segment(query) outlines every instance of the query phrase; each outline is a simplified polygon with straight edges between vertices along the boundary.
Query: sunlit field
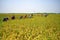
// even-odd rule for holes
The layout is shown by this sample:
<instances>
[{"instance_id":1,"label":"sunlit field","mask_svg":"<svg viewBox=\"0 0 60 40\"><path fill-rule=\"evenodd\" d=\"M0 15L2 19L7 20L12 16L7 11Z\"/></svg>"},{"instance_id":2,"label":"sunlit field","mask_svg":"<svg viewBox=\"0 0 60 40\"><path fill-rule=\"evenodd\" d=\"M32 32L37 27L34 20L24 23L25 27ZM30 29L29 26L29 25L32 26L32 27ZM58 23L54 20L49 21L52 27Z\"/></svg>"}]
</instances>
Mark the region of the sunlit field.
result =
<instances>
[{"instance_id":1,"label":"sunlit field","mask_svg":"<svg viewBox=\"0 0 60 40\"><path fill-rule=\"evenodd\" d=\"M60 40L60 14L51 14L53 13L47 15L49 16L46 17L42 14L33 14L32 18L27 17L30 15L31 14L4 14L0 14L0 40ZM25 18L20 19L20 15L21 16L22 15L22 16L26 15L28 16ZM7 20L8 21L4 21L2 20L6 17L10 18ZM11 18L13 16L15 16L15 18L13 21ZM43 16L42 17L42 15L43 15Z\"/></svg>"}]
</instances>

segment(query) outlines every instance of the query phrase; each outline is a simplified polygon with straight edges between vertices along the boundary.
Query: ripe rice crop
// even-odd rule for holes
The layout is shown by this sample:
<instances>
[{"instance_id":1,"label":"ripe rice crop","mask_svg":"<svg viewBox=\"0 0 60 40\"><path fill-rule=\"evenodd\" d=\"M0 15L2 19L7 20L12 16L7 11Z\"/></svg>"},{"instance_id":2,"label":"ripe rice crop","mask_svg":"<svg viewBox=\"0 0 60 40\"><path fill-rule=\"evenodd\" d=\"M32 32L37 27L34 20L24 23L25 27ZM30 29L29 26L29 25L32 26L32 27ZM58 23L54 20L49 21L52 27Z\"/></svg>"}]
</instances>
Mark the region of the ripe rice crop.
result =
<instances>
[{"instance_id":1,"label":"ripe rice crop","mask_svg":"<svg viewBox=\"0 0 60 40\"><path fill-rule=\"evenodd\" d=\"M21 19L18 17L26 15L24 14L0 14L0 40L60 40L60 14L49 14L47 15L49 16L45 17L40 14L33 14L33 17L31 18L24 18L26 19L23 18ZM10 19L8 21L3 22L3 18L5 17L8 17ZM11 18L11 16L13 16L14 15L16 17L13 21ZM29 15L28 13L27 15Z\"/></svg>"}]
</instances>

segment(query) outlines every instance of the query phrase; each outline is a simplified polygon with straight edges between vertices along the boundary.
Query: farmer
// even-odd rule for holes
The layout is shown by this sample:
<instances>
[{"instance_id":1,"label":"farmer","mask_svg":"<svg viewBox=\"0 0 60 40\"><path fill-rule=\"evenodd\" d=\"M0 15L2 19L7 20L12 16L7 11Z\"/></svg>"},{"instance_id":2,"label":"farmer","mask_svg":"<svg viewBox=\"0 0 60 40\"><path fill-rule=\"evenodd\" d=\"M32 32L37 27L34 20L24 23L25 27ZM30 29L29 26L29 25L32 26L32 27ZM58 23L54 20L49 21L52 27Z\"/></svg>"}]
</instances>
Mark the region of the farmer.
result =
<instances>
[{"instance_id":1,"label":"farmer","mask_svg":"<svg viewBox=\"0 0 60 40\"><path fill-rule=\"evenodd\" d=\"M45 13L44 16L47 17L49 15Z\"/></svg>"},{"instance_id":2,"label":"farmer","mask_svg":"<svg viewBox=\"0 0 60 40\"><path fill-rule=\"evenodd\" d=\"M15 19L15 16L12 16L11 19Z\"/></svg>"},{"instance_id":3,"label":"farmer","mask_svg":"<svg viewBox=\"0 0 60 40\"><path fill-rule=\"evenodd\" d=\"M31 14L30 13L29 18L32 18L33 14Z\"/></svg>"},{"instance_id":4,"label":"farmer","mask_svg":"<svg viewBox=\"0 0 60 40\"><path fill-rule=\"evenodd\" d=\"M3 19L3 21L7 21L9 19L7 17Z\"/></svg>"},{"instance_id":5,"label":"farmer","mask_svg":"<svg viewBox=\"0 0 60 40\"><path fill-rule=\"evenodd\" d=\"M27 18L27 15L26 15L24 16L23 17L23 18Z\"/></svg>"},{"instance_id":6,"label":"farmer","mask_svg":"<svg viewBox=\"0 0 60 40\"><path fill-rule=\"evenodd\" d=\"M20 16L20 19L24 18L22 17L24 16Z\"/></svg>"}]
</instances>

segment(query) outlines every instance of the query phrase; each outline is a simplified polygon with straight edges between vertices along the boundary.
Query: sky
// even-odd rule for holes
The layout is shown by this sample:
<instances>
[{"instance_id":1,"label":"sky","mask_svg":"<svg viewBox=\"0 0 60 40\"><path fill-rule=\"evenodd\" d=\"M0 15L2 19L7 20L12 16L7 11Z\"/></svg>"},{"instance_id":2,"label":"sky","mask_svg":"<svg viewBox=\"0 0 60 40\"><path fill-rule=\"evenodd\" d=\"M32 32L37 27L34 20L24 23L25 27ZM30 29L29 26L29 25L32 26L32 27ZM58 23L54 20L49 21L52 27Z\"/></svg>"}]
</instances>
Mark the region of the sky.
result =
<instances>
[{"instance_id":1,"label":"sky","mask_svg":"<svg viewBox=\"0 0 60 40\"><path fill-rule=\"evenodd\" d=\"M56 13L60 13L60 0L0 0L0 13L35 13L44 12L42 13L47 12L50 13L48 12Z\"/></svg>"}]
</instances>

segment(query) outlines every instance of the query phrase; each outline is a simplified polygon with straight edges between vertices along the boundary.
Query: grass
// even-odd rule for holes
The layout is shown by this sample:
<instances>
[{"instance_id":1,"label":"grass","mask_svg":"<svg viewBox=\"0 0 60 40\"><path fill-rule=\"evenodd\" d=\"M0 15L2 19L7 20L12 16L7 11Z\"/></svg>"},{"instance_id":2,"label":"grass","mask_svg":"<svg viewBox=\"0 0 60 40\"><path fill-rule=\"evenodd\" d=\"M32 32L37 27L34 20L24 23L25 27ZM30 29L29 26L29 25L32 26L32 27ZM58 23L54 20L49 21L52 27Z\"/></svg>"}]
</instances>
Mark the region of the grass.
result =
<instances>
[{"instance_id":1,"label":"grass","mask_svg":"<svg viewBox=\"0 0 60 40\"><path fill-rule=\"evenodd\" d=\"M0 40L60 40L60 14L48 14L48 16L46 17L41 16L41 14L33 14L33 18L31 18L19 19L20 15L26 15L24 14L0 14ZM4 22L2 21L4 17L8 17L10 19L6 22ZM12 20L11 17L13 15L17 18L14 20ZM28 13L27 15L29 15Z\"/></svg>"}]
</instances>

